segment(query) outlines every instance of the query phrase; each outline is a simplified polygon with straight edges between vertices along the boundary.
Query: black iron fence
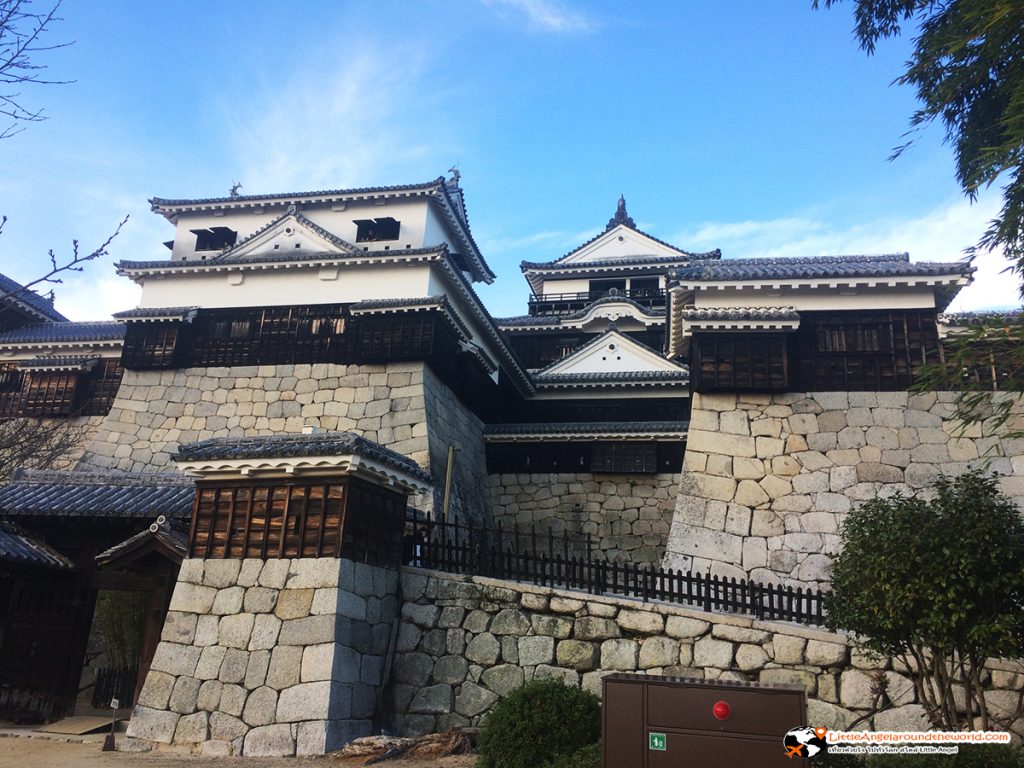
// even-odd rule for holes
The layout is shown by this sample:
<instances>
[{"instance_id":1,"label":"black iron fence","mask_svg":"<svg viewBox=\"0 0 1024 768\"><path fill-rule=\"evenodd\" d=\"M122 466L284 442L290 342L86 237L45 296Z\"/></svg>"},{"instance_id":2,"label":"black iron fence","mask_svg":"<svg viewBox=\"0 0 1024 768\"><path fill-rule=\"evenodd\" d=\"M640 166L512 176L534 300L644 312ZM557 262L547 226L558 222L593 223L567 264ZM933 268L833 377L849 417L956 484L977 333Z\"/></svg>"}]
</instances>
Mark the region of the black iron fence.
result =
<instances>
[{"instance_id":1,"label":"black iron fence","mask_svg":"<svg viewBox=\"0 0 1024 768\"><path fill-rule=\"evenodd\" d=\"M751 580L709 576L693 572L606 561L595 548L589 537L578 537L568 533L526 528L501 529L474 522L447 522L409 518L404 550L404 564L454 573L482 576L547 586L581 590L594 595L617 595L669 602L695 607L707 611L720 611L748 615L761 620L780 620L815 625L824 624L823 593L815 590L760 583Z\"/></svg>"},{"instance_id":2,"label":"black iron fence","mask_svg":"<svg viewBox=\"0 0 1024 768\"><path fill-rule=\"evenodd\" d=\"M101 709L110 707L111 701L116 698L122 708L128 708L132 706L134 699L135 688L138 675L138 666L125 666L121 667L106 667L99 669L93 690L92 707Z\"/></svg>"}]
</instances>

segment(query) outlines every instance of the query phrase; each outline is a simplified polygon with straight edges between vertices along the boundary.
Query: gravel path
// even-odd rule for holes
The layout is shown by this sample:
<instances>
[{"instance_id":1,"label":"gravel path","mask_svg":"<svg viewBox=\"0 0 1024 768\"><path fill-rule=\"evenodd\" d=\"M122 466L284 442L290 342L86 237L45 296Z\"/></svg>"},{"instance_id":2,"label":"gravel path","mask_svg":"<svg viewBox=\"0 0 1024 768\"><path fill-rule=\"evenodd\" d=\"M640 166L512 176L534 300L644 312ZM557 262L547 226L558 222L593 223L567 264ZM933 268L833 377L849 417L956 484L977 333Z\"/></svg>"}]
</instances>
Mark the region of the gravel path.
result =
<instances>
[{"instance_id":1,"label":"gravel path","mask_svg":"<svg viewBox=\"0 0 1024 768\"><path fill-rule=\"evenodd\" d=\"M340 760L330 756L311 758L205 758L196 756L137 753L105 753L101 751L102 740L88 743L72 743L40 738L0 738L0 768L202 768L227 764L247 768L345 768L362 765L362 760ZM475 756L454 756L438 759L389 761L379 764L381 768L475 768Z\"/></svg>"}]
</instances>

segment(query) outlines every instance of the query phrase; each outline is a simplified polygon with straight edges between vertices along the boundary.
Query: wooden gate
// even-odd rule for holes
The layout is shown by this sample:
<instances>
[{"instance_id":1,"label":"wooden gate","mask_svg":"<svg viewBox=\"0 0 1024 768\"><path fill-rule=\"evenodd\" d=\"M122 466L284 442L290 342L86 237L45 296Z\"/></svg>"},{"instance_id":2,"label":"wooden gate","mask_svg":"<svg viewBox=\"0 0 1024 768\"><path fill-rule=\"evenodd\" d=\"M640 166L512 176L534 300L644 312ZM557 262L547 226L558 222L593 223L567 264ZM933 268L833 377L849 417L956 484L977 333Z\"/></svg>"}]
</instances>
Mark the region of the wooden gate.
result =
<instances>
[{"instance_id":1,"label":"wooden gate","mask_svg":"<svg viewBox=\"0 0 1024 768\"><path fill-rule=\"evenodd\" d=\"M9 607L0 642L0 715L11 718L52 720L61 716L73 704L77 679L76 650L79 646L82 623L91 611L90 589L77 582L47 582L19 580L13 585Z\"/></svg>"}]
</instances>

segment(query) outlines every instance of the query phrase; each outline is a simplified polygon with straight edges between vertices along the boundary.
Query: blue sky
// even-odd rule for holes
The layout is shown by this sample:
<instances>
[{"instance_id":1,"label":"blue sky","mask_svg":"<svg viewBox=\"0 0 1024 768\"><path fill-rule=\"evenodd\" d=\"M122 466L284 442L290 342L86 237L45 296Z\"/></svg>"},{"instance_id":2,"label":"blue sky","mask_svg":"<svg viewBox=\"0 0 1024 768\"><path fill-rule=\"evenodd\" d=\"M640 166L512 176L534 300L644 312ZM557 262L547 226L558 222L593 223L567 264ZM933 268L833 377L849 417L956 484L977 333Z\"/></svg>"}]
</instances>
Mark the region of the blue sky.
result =
<instances>
[{"instance_id":1,"label":"blue sky","mask_svg":"<svg viewBox=\"0 0 1024 768\"><path fill-rule=\"evenodd\" d=\"M50 118L1 143L0 211L10 218L0 240L0 270L24 281L42 272L48 248L67 255L74 237L87 249L101 242L126 213L132 218L106 258L57 286L57 307L74 319L99 319L137 303L136 287L112 271L116 259L164 258L172 227L148 210L147 198L223 196L236 179L247 194L427 181L459 165L474 234L499 280L480 292L495 316L522 313L528 291L517 264L556 258L603 228L622 193L639 227L688 251L721 248L725 258L906 251L916 260L955 260L999 210L997 189L971 206L953 181L952 157L937 126L928 130L909 154L888 163L915 106L912 91L890 85L910 52L909 39L888 41L870 58L852 40L852 4L815 12L807 0L636 3L558 0L421 0L417 2L172 2L66 0L50 39L76 43L46 56L50 76L75 83L25 90L24 100L43 107ZM953 306L963 308L1016 306L1016 280L998 273L1005 263L995 256L980 261L979 279Z\"/></svg>"}]
</instances>

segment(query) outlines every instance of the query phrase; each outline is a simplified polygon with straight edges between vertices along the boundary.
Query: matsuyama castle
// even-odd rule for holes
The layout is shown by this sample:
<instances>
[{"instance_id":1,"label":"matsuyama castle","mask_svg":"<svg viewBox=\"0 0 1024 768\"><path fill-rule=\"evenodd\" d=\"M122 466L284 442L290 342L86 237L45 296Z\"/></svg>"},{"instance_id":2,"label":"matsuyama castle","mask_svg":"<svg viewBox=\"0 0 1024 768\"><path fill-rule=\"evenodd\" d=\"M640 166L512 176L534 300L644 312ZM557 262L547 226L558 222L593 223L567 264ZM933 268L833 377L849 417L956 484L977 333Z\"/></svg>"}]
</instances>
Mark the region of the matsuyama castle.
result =
<instances>
[{"instance_id":1,"label":"matsuyama castle","mask_svg":"<svg viewBox=\"0 0 1024 768\"><path fill-rule=\"evenodd\" d=\"M928 262L928 254L745 259L688 251L638 230L622 197L600 234L563 255L545 254L520 265L530 293L522 316L493 318L475 289L496 279L472 233L458 176L419 184L325 191L149 201L172 231L163 258L120 261L117 273L141 286L141 302L104 321L68 321L44 299L7 282L0 321L0 417L32 418L73 430L73 447L52 466L18 468L0 498L0 711L35 710L50 718L84 703L96 684L96 595L119 590L139 594L149 616L138 653L140 683L155 656L182 562L354 557L383 568L397 565L407 504L427 516L440 514L505 527L539 525L585 537L610 561L668 566L777 583L824 587L842 518L862 499L925 487L941 472L957 472L991 454L1009 495L1024 501L1020 447L977 432L956 436L947 423L952 393L908 394L919 366L939 358L943 338L959 320L942 315L952 298L972 280L969 264Z\"/></svg>"}]
</instances>

